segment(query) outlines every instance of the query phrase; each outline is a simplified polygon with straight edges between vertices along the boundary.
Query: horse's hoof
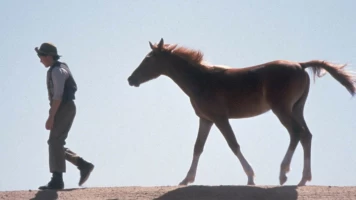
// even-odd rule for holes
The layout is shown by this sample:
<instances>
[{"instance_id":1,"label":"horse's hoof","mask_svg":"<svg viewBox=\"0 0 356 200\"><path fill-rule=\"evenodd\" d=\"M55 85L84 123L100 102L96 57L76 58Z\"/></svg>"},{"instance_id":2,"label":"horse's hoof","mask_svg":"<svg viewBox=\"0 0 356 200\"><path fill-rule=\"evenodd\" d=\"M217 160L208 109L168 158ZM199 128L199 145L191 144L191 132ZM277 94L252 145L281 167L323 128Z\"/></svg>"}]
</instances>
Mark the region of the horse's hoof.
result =
<instances>
[{"instance_id":1,"label":"horse's hoof","mask_svg":"<svg viewBox=\"0 0 356 200\"><path fill-rule=\"evenodd\" d=\"M312 180L312 178L311 173L304 173L302 178L298 185L299 186L305 186L307 182Z\"/></svg>"},{"instance_id":2,"label":"horse's hoof","mask_svg":"<svg viewBox=\"0 0 356 200\"><path fill-rule=\"evenodd\" d=\"M179 186L185 186L189 183L186 182L183 182L183 181L179 183Z\"/></svg>"},{"instance_id":3,"label":"horse's hoof","mask_svg":"<svg viewBox=\"0 0 356 200\"><path fill-rule=\"evenodd\" d=\"M287 176L286 175L282 175L279 177L280 181L280 185L283 185L287 180Z\"/></svg>"},{"instance_id":4,"label":"horse's hoof","mask_svg":"<svg viewBox=\"0 0 356 200\"><path fill-rule=\"evenodd\" d=\"M255 184L252 180L252 182L248 182L247 185L254 186L255 186Z\"/></svg>"},{"instance_id":5,"label":"horse's hoof","mask_svg":"<svg viewBox=\"0 0 356 200\"><path fill-rule=\"evenodd\" d=\"M300 181L298 185L298 187L305 186L306 185L306 181Z\"/></svg>"},{"instance_id":6,"label":"horse's hoof","mask_svg":"<svg viewBox=\"0 0 356 200\"><path fill-rule=\"evenodd\" d=\"M255 185L253 176L249 176L251 177L248 177L248 181L247 185Z\"/></svg>"},{"instance_id":7,"label":"horse's hoof","mask_svg":"<svg viewBox=\"0 0 356 200\"><path fill-rule=\"evenodd\" d=\"M193 180L188 180L190 179L186 178L178 184L180 185L178 186L185 186L189 184L190 183L194 182L194 178Z\"/></svg>"},{"instance_id":8,"label":"horse's hoof","mask_svg":"<svg viewBox=\"0 0 356 200\"><path fill-rule=\"evenodd\" d=\"M298 186L306 186L306 182L311 180L305 179L303 178L298 184Z\"/></svg>"}]
</instances>

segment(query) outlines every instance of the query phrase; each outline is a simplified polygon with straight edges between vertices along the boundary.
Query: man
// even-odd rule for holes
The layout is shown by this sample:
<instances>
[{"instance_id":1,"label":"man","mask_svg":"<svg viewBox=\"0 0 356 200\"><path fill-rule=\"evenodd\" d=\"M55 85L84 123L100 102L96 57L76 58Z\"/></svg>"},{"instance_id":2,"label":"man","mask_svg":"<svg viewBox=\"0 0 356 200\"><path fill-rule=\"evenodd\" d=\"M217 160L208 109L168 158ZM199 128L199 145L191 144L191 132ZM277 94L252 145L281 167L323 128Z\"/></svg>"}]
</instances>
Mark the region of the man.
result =
<instances>
[{"instance_id":1,"label":"man","mask_svg":"<svg viewBox=\"0 0 356 200\"><path fill-rule=\"evenodd\" d=\"M62 174L66 172L66 166L65 159L76 166L80 171L80 175L79 186L81 186L88 178L94 167L93 163L88 162L67 148L64 147L66 140L76 114L76 106L74 102L77 85L67 65L64 63L58 61L60 57L57 53L57 49L52 43L42 43L39 49L37 46L34 51L36 51L41 63L47 68L49 68L47 72L47 80L48 96L50 104L49 116L45 124L45 128L50 131L48 142L49 148L49 169L52 174L52 178L48 184L43 186L40 186L39 189L64 189L64 184Z\"/></svg>"}]
</instances>

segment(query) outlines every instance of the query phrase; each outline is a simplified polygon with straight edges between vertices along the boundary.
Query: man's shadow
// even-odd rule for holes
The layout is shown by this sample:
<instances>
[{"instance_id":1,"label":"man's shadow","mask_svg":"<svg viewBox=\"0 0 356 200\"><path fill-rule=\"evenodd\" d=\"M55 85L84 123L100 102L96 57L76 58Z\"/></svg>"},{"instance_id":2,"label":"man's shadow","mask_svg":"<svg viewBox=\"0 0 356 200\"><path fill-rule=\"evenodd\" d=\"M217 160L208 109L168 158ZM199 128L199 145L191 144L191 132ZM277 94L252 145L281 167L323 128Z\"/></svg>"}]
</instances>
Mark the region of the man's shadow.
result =
<instances>
[{"instance_id":1,"label":"man's shadow","mask_svg":"<svg viewBox=\"0 0 356 200\"><path fill-rule=\"evenodd\" d=\"M62 191L66 192L67 191L71 191L76 190L81 188L70 188L72 189L55 190L39 190L36 194L34 198L30 199L31 200L57 200L58 198L58 193L57 193L58 191L62 192Z\"/></svg>"}]
</instances>

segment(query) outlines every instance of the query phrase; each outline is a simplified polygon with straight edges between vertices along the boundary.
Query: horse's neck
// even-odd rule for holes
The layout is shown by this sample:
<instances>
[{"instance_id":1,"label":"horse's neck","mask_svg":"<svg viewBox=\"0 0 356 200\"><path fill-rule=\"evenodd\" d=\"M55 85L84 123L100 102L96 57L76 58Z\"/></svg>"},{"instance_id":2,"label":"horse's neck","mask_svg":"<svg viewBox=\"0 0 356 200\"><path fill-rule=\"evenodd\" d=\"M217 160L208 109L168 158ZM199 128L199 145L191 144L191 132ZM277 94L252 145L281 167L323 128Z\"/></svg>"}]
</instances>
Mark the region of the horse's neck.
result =
<instances>
[{"instance_id":1,"label":"horse's neck","mask_svg":"<svg viewBox=\"0 0 356 200\"><path fill-rule=\"evenodd\" d=\"M201 82L204 75L203 74L203 70L198 68L198 67L191 66L184 61L181 61L177 62L172 62L172 64L170 68L165 75L169 77L190 97L197 94L197 93L200 89Z\"/></svg>"}]
</instances>

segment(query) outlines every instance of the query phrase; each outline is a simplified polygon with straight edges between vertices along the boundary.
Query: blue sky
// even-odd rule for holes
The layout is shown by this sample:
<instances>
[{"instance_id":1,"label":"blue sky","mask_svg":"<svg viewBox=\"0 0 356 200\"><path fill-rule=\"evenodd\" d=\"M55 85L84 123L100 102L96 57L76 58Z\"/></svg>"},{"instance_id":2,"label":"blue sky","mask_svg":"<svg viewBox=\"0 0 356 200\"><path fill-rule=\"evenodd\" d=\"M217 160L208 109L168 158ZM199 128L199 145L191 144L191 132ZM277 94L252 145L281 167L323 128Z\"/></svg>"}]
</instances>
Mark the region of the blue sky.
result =
<instances>
[{"instance_id":1,"label":"blue sky","mask_svg":"<svg viewBox=\"0 0 356 200\"><path fill-rule=\"evenodd\" d=\"M79 87L77 94L77 115L66 145L81 156L97 165L85 187L177 185L185 176L189 168L198 127L198 121L186 95L168 78L162 77L135 88L128 86L127 78L150 50L148 41L157 42L162 36L166 43L174 43L201 50L208 62L236 67L250 66L278 59L283 59L303 62L313 59L318 59L350 64L348 69L356 71L356 46L355 1L312 0L288 1L277 0L267 1L165 1L161 0L103 1L37 1L26 4L18 0L4 0L0 2L1 24L0 39L0 97L0 133L0 191L36 189L49 181L47 140L49 133L44 127L49 108L45 81L46 71L33 50L43 42L53 42L57 47L62 61L68 63ZM313 135L312 154L312 166L313 180L308 185L356 185L355 164L356 141L355 122L356 100L329 74L312 83L305 109L305 118ZM289 137L286 130L272 113L268 112L257 117L230 121L246 158L255 170L257 185L278 185L279 167L288 145ZM247 179L240 164L229 148L220 132L213 126L199 164L195 185L246 185ZM299 182L302 172L302 149L300 144L294 155L287 185L294 185ZM67 172L64 176L66 187L77 187L79 171L68 163Z\"/></svg>"}]
</instances>

